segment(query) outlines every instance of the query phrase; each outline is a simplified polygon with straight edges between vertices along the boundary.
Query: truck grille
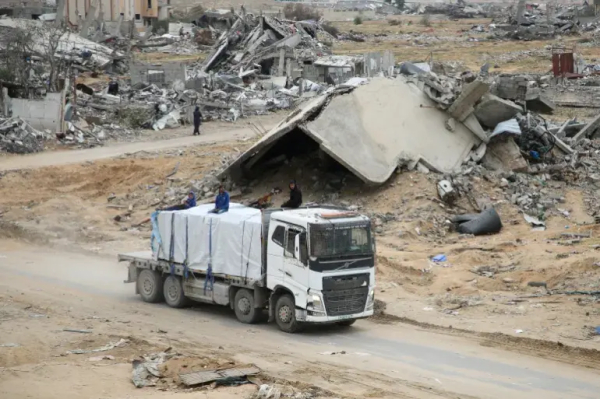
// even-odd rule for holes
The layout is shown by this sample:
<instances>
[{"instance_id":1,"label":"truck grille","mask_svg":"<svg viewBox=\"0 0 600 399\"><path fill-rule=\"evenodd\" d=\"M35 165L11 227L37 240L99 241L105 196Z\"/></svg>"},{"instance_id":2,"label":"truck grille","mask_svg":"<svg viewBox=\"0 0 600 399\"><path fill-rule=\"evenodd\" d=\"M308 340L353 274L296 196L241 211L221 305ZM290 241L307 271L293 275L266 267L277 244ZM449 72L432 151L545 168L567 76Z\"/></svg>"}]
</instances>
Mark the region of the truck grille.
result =
<instances>
[{"instance_id":1,"label":"truck grille","mask_svg":"<svg viewBox=\"0 0 600 399\"><path fill-rule=\"evenodd\" d=\"M325 308L328 316L340 316L363 312L365 308L368 292L368 286L360 287L342 290L337 290L323 291L324 301Z\"/></svg>"}]
</instances>

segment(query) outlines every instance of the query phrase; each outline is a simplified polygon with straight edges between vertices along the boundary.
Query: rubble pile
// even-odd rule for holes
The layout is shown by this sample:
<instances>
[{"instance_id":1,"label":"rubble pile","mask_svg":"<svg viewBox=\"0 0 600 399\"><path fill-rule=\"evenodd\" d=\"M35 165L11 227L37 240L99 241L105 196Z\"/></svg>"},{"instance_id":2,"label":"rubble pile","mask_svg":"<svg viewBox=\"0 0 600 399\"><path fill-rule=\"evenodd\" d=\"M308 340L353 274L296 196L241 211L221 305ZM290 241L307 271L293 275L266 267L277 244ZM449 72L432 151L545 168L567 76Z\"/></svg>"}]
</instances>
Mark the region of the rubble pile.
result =
<instances>
[{"instance_id":1,"label":"rubble pile","mask_svg":"<svg viewBox=\"0 0 600 399\"><path fill-rule=\"evenodd\" d=\"M37 20L12 19L8 18L0 18L0 30L5 30L22 29L28 31L34 32L33 36L32 51L38 54L44 54L48 51L48 47L51 46L56 49L53 53L54 57L69 63L74 67L81 71L89 71L101 69L124 74L127 70L124 54L111 48L84 38L76 34L67 31L61 32L54 32L41 21ZM57 35L55 39L52 36Z\"/></svg>"},{"instance_id":2,"label":"rubble pile","mask_svg":"<svg viewBox=\"0 0 600 399\"><path fill-rule=\"evenodd\" d=\"M206 25L206 29L189 27L184 24L170 24L170 32L158 37L151 37L137 46L145 50L183 53L198 52L198 41L204 43L215 42L205 60L186 67L184 79L167 82L161 87L154 83L138 84L132 86L120 85L119 95L110 95L104 90L78 94L77 103L85 115L97 114L101 119L112 122L114 113L120 113L119 119L132 128L152 128L156 130L178 126L182 123L191 122L191 113L196 105L201 108L204 120L236 121L240 117L262 114L275 110L291 108L313 93L322 90L322 85L301 78L303 64L316 61L321 57L330 53L329 49L315 38L320 27L316 23L289 21L243 13L229 15L227 24L220 23L222 18L199 18L199 26ZM127 115L126 120L120 119L121 115ZM179 35L172 34L180 29Z\"/></svg>"},{"instance_id":3,"label":"rubble pile","mask_svg":"<svg viewBox=\"0 0 600 399\"><path fill-rule=\"evenodd\" d=\"M38 152L44 150L44 142L48 136L46 133L35 130L29 125L21 119L16 117L6 119L0 118L0 150L10 153L22 154Z\"/></svg>"},{"instance_id":4,"label":"rubble pile","mask_svg":"<svg viewBox=\"0 0 600 399\"><path fill-rule=\"evenodd\" d=\"M273 64L275 60L279 61L282 58L292 58L301 63L305 61L314 61L318 57L331 53L330 49L316 39L317 32L320 28L316 23L309 21L302 22L282 20L265 16L258 17L248 13L244 18L239 17L228 31L222 33L212 51L200 67L203 72L217 70L222 73L235 73L241 77L264 74L282 76L284 71L279 69L285 66Z\"/></svg>"},{"instance_id":5,"label":"rubble pile","mask_svg":"<svg viewBox=\"0 0 600 399\"><path fill-rule=\"evenodd\" d=\"M471 4L467 5L464 1L460 0L456 3L438 3L426 5L421 5L418 9L417 14L438 14L447 15L453 18L486 18L487 14L484 10L482 6L475 4Z\"/></svg>"},{"instance_id":6,"label":"rubble pile","mask_svg":"<svg viewBox=\"0 0 600 399\"><path fill-rule=\"evenodd\" d=\"M574 34L584 31L596 31L600 22L596 19L590 22L581 22L580 18L593 17L595 13L592 6L586 4L581 6L555 4L551 5L540 3L531 4L527 2L522 8L517 5L512 5L504 9L504 12L495 17L489 27L497 38L510 38L518 40L527 40L553 37L557 35Z\"/></svg>"}]
</instances>

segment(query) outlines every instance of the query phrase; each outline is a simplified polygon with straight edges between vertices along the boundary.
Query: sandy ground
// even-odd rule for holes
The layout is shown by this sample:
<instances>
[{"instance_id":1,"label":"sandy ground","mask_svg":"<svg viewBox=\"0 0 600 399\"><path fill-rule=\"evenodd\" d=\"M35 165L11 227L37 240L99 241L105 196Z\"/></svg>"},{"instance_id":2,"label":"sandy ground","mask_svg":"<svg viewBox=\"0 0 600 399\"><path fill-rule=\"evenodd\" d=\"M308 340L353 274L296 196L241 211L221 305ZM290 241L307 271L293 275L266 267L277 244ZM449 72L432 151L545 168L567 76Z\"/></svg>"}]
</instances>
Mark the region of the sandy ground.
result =
<instances>
[{"instance_id":1,"label":"sandy ground","mask_svg":"<svg viewBox=\"0 0 600 399\"><path fill-rule=\"evenodd\" d=\"M254 364L263 371L254 381L292 389L308 398L506 398L595 398L600 387L597 368L600 359L595 351L576 351L563 347L547 347L537 344L515 346L500 335L484 337L468 336L456 331L433 331L388 320L361 321L351 328L314 328L297 335L283 334L272 325L246 325L238 323L227 308L201 306L179 310L144 303L133 295L133 287L122 283L126 268L110 258L38 247L4 239L0 243L0 321L0 396L4 398L157 397L181 397L195 393L211 399L249 397L257 390L256 386L183 389L177 381L179 370L200 370ZM131 382L131 362L143 355L168 349L177 353L178 357L161 368L164 376L155 387L136 389ZM117 348L93 354L67 354L73 349L92 350L122 339L127 341ZM84 329L90 333L68 332L64 329ZM110 356L101 361L96 356Z\"/></svg>"}]
</instances>

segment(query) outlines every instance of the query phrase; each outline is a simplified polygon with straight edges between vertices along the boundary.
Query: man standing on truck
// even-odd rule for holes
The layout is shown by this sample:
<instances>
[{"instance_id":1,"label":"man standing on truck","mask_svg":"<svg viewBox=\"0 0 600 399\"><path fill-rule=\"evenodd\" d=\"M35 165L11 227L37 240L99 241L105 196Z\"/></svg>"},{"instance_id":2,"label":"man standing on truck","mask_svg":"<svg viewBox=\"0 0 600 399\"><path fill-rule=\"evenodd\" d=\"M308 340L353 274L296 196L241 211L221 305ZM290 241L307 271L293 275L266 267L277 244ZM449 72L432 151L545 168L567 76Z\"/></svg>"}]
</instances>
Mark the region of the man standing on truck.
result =
<instances>
[{"instance_id":1,"label":"man standing on truck","mask_svg":"<svg viewBox=\"0 0 600 399\"><path fill-rule=\"evenodd\" d=\"M230 197L228 192L224 189L223 185L219 185L219 193L216 198L215 203L215 208L208 213L220 214L228 211L229 207Z\"/></svg>"},{"instance_id":2,"label":"man standing on truck","mask_svg":"<svg viewBox=\"0 0 600 399\"><path fill-rule=\"evenodd\" d=\"M302 204L302 193L295 180L291 180L289 185L290 191L290 199L281 205L282 208L290 208L294 209L299 208Z\"/></svg>"},{"instance_id":3,"label":"man standing on truck","mask_svg":"<svg viewBox=\"0 0 600 399\"><path fill-rule=\"evenodd\" d=\"M167 211L183 210L192 208L196 206L196 200L195 193L191 191L188 194L188 196L185 201L181 204L166 208Z\"/></svg>"}]
</instances>

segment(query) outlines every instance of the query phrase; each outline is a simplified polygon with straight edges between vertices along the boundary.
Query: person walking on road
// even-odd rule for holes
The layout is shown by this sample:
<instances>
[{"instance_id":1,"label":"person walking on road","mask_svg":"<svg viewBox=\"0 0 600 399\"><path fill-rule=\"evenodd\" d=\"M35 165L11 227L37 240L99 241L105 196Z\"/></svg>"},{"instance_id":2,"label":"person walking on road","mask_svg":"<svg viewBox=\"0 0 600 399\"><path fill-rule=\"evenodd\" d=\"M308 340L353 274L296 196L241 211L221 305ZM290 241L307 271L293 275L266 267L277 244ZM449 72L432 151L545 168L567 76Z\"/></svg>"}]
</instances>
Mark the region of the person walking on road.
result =
<instances>
[{"instance_id":1,"label":"person walking on road","mask_svg":"<svg viewBox=\"0 0 600 399\"><path fill-rule=\"evenodd\" d=\"M202 115L198 106L196 106L194 111L193 114L193 118L194 128L193 135L200 135L200 131L199 131L202 120Z\"/></svg>"}]
</instances>

